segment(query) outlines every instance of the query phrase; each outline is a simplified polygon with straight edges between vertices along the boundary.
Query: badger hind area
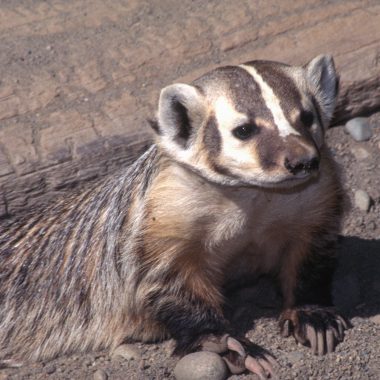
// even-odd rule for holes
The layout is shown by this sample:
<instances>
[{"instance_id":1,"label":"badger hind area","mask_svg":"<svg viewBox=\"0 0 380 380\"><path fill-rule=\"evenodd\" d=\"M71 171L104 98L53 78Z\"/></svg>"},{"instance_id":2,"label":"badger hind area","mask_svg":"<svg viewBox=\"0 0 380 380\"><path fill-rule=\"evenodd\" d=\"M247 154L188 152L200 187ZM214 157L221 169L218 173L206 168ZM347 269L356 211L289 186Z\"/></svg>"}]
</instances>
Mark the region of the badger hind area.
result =
<instances>
[{"instance_id":1,"label":"badger hind area","mask_svg":"<svg viewBox=\"0 0 380 380\"><path fill-rule=\"evenodd\" d=\"M6 224L0 231L0 252L1 258L0 283L0 359L31 360L47 359L62 354L117 346L128 335L132 336L138 329L140 314L133 298L139 270L136 256L133 251L138 250L139 229L144 212L144 195L157 169L157 148L153 146L125 172L105 180L81 193L61 198L43 210L35 210L22 218ZM123 255L126 250L129 254Z\"/></svg>"}]
</instances>

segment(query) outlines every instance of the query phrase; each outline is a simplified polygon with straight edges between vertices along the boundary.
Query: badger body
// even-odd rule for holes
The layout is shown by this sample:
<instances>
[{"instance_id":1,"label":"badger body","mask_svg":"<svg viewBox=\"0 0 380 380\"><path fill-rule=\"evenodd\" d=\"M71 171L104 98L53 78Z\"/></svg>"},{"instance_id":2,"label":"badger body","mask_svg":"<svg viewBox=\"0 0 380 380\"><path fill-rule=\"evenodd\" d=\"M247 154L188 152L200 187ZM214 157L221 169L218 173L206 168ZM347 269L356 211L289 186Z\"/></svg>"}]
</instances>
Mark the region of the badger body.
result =
<instances>
[{"instance_id":1,"label":"badger body","mask_svg":"<svg viewBox=\"0 0 380 380\"><path fill-rule=\"evenodd\" d=\"M5 362L47 359L66 353L116 347L128 338L149 341L173 337L176 342L176 353L182 354L201 349L211 350L221 354L233 373L248 369L264 378L273 374L270 355L264 351L251 351L249 342L229 335L229 326L223 315L224 288L241 277L262 274L272 275L282 292L284 309L280 317L282 335L293 335L297 341L310 346L317 353L331 352L342 337L349 323L331 307L331 283L335 260L335 245L341 217L342 192L336 170L322 139L333 113L338 81L332 58L320 55L303 67L294 67L275 62L255 61L242 65L217 68L190 84L175 84L162 89L156 120L151 123L157 135L156 142L132 166L82 193L65 198L12 224L0 232L1 267L0 272L0 358Z\"/></svg>"}]
</instances>

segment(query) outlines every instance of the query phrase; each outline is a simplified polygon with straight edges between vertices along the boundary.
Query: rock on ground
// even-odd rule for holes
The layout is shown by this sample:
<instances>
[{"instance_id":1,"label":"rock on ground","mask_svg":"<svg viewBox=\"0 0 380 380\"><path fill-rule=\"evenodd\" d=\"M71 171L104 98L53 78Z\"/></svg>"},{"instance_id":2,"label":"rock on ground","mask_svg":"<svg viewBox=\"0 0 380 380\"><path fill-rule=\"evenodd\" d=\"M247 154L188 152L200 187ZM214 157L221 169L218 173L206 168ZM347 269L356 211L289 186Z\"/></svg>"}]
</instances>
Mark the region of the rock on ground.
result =
<instances>
[{"instance_id":1,"label":"rock on ground","mask_svg":"<svg viewBox=\"0 0 380 380\"><path fill-rule=\"evenodd\" d=\"M95 371L93 375L93 380L107 380L108 377L105 371L100 369L99 369Z\"/></svg>"},{"instance_id":2,"label":"rock on ground","mask_svg":"<svg viewBox=\"0 0 380 380\"><path fill-rule=\"evenodd\" d=\"M348 121L345 126L345 130L357 141L365 141L370 139L372 135L372 130L367 118L360 117L356 118L355 118Z\"/></svg>"},{"instance_id":3,"label":"rock on ground","mask_svg":"<svg viewBox=\"0 0 380 380\"><path fill-rule=\"evenodd\" d=\"M366 213L369 209L371 204L371 199L367 192L363 190L360 189L355 192L355 204L361 211L365 211Z\"/></svg>"},{"instance_id":4,"label":"rock on ground","mask_svg":"<svg viewBox=\"0 0 380 380\"><path fill-rule=\"evenodd\" d=\"M120 357L127 360L139 360L141 359L141 355L140 351L136 346L129 344L124 344L119 346L112 352L112 356L113 358Z\"/></svg>"},{"instance_id":5,"label":"rock on ground","mask_svg":"<svg viewBox=\"0 0 380 380\"><path fill-rule=\"evenodd\" d=\"M217 354L205 351L203 352L197 352L184 356L177 364L174 370L174 375L177 380L224 380L227 378L228 374L227 366L221 357Z\"/></svg>"}]
</instances>

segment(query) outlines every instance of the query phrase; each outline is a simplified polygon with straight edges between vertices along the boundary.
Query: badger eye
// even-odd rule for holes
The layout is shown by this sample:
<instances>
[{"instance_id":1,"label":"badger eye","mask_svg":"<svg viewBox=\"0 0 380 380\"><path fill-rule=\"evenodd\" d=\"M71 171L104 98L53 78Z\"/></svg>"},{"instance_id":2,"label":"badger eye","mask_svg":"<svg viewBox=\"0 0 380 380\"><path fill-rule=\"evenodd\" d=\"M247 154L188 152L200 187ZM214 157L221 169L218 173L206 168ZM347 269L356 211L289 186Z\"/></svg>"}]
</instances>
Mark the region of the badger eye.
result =
<instances>
[{"instance_id":1,"label":"badger eye","mask_svg":"<svg viewBox=\"0 0 380 380\"><path fill-rule=\"evenodd\" d=\"M313 125L314 121L314 115L311 111L307 111L303 110L300 114L300 119L304 126L308 128L309 128Z\"/></svg>"},{"instance_id":2,"label":"badger eye","mask_svg":"<svg viewBox=\"0 0 380 380\"><path fill-rule=\"evenodd\" d=\"M232 133L234 136L235 137L241 140L246 140L258 132L258 128L256 125L252 124L246 124L242 125L233 129Z\"/></svg>"}]
</instances>

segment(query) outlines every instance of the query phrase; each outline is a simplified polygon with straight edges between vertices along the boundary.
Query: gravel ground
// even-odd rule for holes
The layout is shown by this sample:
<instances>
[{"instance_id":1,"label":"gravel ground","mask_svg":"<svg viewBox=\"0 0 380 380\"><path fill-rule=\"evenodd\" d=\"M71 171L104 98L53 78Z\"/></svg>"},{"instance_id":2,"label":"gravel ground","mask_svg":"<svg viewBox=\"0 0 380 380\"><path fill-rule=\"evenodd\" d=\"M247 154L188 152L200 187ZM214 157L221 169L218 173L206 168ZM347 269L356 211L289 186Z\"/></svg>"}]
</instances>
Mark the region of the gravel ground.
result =
<instances>
[{"instance_id":1,"label":"gravel ground","mask_svg":"<svg viewBox=\"0 0 380 380\"><path fill-rule=\"evenodd\" d=\"M340 252L340 262L335 281L334 293L336 304L350 317L354 327L347 332L344 342L339 345L334 353L321 357L313 355L309 349L296 344L292 338L284 339L279 336L276 319L279 311L279 302L270 283L263 281L254 288L242 289L231 297L230 303L235 312L231 316L234 326L239 326L239 331L244 331L250 339L271 351L276 357L281 367L279 371L279 379L345 379L376 380L380 378L380 196L380 113L372 115L369 119L374 134L369 141L357 142L340 126L331 129L328 133L327 140L332 152L341 168L348 200ZM113 379L174 379L173 370L178 359L171 357L172 341L168 341L158 344L134 344L131 351L123 357L102 352L59 358L50 362L34 364L17 369L5 369L0 372L0 379L92 379L96 380ZM370 198L370 210L361 211L355 204L355 194L356 190L363 190ZM255 379L255 375L243 374L229 379Z\"/></svg>"}]
</instances>

